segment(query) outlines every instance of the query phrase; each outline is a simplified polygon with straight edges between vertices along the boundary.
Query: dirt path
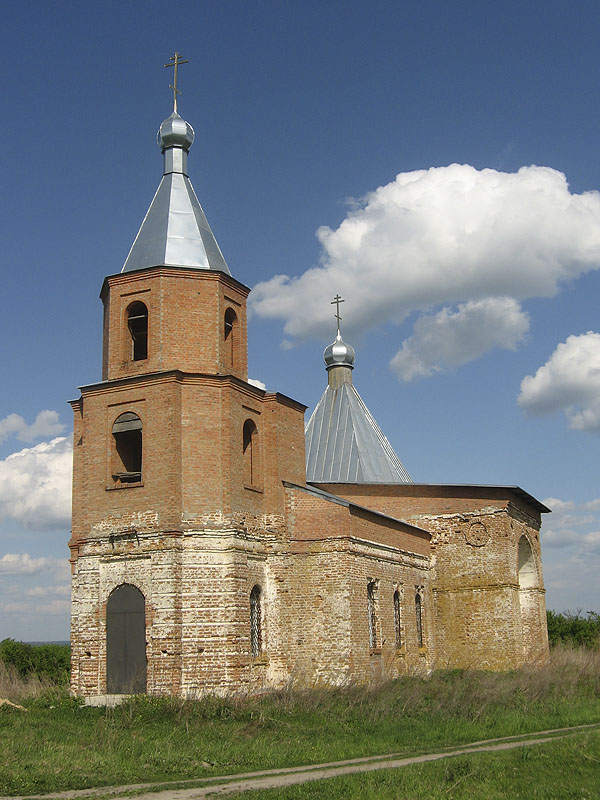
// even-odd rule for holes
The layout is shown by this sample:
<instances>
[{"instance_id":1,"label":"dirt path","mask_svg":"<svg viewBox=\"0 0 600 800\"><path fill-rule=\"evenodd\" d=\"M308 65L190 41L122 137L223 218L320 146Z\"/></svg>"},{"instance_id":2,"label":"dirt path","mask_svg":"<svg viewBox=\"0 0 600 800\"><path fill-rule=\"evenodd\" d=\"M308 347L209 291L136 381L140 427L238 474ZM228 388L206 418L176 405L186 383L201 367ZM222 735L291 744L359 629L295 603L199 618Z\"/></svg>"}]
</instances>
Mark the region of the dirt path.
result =
<instances>
[{"instance_id":1,"label":"dirt path","mask_svg":"<svg viewBox=\"0 0 600 800\"><path fill-rule=\"evenodd\" d=\"M315 764L289 768L273 769L240 774L191 779L173 782L174 786L181 787L192 783L188 788L168 788L167 782L151 783L73 790L43 795L26 795L37 800L72 800L79 798L119 797L127 793L138 792L135 796L136 800L199 800L205 798L222 796L248 790L279 788L327 778L385 769L389 769L450 758L469 753L505 751L526 745L536 745L594 730L600 730L600 722L527 734L479 741L433 753L402 757L397 753L366 757L322 764ZM15 797L0 797L0 800L23 800Z\"/></svg>"}]
</instances>

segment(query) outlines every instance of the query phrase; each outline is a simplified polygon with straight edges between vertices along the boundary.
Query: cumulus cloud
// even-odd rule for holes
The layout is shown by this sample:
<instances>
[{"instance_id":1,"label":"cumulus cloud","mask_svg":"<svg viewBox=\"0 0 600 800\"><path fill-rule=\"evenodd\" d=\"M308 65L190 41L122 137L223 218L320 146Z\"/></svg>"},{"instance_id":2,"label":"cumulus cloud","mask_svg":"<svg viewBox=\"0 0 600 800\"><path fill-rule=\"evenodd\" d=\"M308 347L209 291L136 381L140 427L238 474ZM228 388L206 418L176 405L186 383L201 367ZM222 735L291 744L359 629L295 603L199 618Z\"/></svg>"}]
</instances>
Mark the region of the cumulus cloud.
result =
<instances>
[{"instance_id":1,"label":"cumulus cloud","mask_svg":"<svg viewBox=\"0 0 600 800\"><path fill-rule=\"evenodd\" d=\"M523 339L529 328L529 317L511 297L487 299L460 304L456 313L446 307L435 314L421 316L415 324L413 335L404 341L401 348L391 362L392 369L406 382L420 377L428 377L449 367L459 366L477 358L493 348L515 349Z\"/></svg>"},{"instance_id":2,"label":"cumulus cloud","mask_svg":"<svg viewBox=\"0 0 600 800\"><path fill-rule=\"evenodd\" d=\"M542 502L552 510L551 516L545 518L542 530L542 542L545 547L562 549L575 546L579 553L588 557L594 554L600 557L600 514L597 513L600 508L599 500L594 500L578 504L572 501L565 501L555 498L547 498Z\"/></svg>"},{"instance_id":3,"label":"cumulus cloud","mask_svg":"<svg viewBox=\"0 0 600 800\"><path fill-rule=\"evenodd\" d=\"M0 601L0 610L5 614L16 614L54 616L63 616L68 614L70 609L70 601L62 599L54 599L47 602L39 603L30 600L12 601Z\"/></svg>"},{"instance_id":4,"label":"cumulus cloud","mask_svg":"<svg viewBox=\"0 0 600 800\"><path fill-rule=\"evenodd\" d=\"M24 593L26 597L39 598L57 598L55 597L63 598L70 597L71 587L67 584L59 584L61 585L43 586L37 586L27 589Z\"/></svg>"},{"instance_id":5,"label":"cumulus cloud","mask_svg":"<svg viewBox=\"0 0 600 800\"><path fill-rule=\"evenodd\" d=\"M533 415L540 415L563 410L572 429L585 431L600 432L600 334L590 331L578 336L569 336L565 342L559 344L546 363L540 367L534 375L526 376L521 383L521 389L517 401L525 411Z\"/></svg>"},{"instance_id":6,"label":"cumulus cloud","mask_svg":"<svg viewBox=\"0 0 600 800\"><path fill-rule=\"evenodd\" d=\"M0 420L0 444L11 436L15 436L19 440L25 442L32 442L36 439L51 436L55 436L63 431L65 426L59 422L58 412L50 410L43 410L37 416L35 420L32 424L28 425L22 416L13 413Z\"/></svg>"},{"instance_id":7,"label":"cumulus cloud","mask_svg":"<svg viewBox=\"0 0 600 800\"><path fill-rule=\"evenodd\" d=\"M0 462L0 517L9 516L19 521L27 527L34 529L42 529L69 524L71 509L72 455L72 442L64 437L58 437L49 442L44 442L12 454Z\"/></svg>"},{"instance_id":8,"label":"cumulus cloud","mask_svg":"<svg viewBox=\"0 0 600 800\"><path fill-rule=\"evenodd\" d=\"M68 569L68 558L61 559L51 556L34 557L27 553L8 553L0 557L0 575L30 575L50 571L63 575Z\"/></svg>"},{"instance_id":9,"label":"cumulus cloud","mask_svg":"<svg viewBox=\"0 0 600 800\"><path fill-rule=\"evenodd\" d=\"M461 364L494 347L516 347L526 330L525 316L516 303L526 298L555 295L561 283L600 266L600 193L571 194L564 174L546 167L529 166L512 173L455 164L444 167L398 174L393 182L376 189L352 204L345 218L337 228L321 227L316 233L322 248L320 264L297 277L278 275L254 287L250 308L261 317L283 319L287 341L332 334L331 309L324 299L339 292L346 298L344 330L354 336L384 322L399 323L412 311L425 313L393 363L400 375L432 374L440 364L425 354L428 339L441 324L452 330L455 339L446 363ZM477 348L458 333L463 321L475 316L469 304L491 301L497 328L492 332L477 330L489 340ZM460 304L457 312L445 307L438 315L431 313L441 306L452 307ZM498 321L503 308L509 319Z\"/></svg>"},{"instance_id":10,"label":"cumulus cloud","mask_svg":"<svg viewBox=\"0 0 600 800\"><path fill-rule=\"evenodd\" d=\"M266 390L266 384L261 381L257 379L249 378L248 383L260 389L265 390Z\"/></svg>"},{"instance_id":11,"label":"cumulus cloud","mask_svg":"<svg viewBox=\"0 0 600 800\"><path fill-rule=\"evenodd\" d=\"M600 584L597 579L600 566L600 499L595 499L582 503L550 497L542 501L552 510L552 515L544 516L541 539L543 559L543 565L548 607L558 610L571 609L600 610Z\"/></svg>"}]
</instances>

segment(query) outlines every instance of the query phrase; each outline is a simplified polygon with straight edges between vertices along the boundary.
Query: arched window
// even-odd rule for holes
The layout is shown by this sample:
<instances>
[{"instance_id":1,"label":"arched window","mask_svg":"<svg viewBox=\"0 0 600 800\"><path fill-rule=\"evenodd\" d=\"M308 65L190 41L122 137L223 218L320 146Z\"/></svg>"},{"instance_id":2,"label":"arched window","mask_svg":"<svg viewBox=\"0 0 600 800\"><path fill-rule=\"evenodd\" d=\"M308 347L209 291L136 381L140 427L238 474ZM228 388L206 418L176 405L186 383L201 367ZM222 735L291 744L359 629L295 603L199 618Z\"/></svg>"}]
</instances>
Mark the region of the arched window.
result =
<instances>
[{"instance_id":1,"label":"arched window","mask_svg":"<svg viewBox=\"0 0 600 800\"><path fill-rule=\"evenodd\" d=\"M529 542L526 536L522 535L518 544L518 580L520 589L527 589L535 587L538 581L537 571L534 556Z\"/></svg>"},{"instance_id":2,"label":"arched window","mask_svg":"<svg viewBox=\"0 0 600 800\"><path fill-rule=\"evenodd\" d=\"M142 470L142 421L134 412L125 412L118 417L113 424L112 431L115 445L114 452L113 480L123 483L141 482Z\"/></svg>"},{"instance_id":3,"label":"arched window","mask_svg":"<svg viewBox=\"0 0 600 800\"><path fill-rule=\"evenodd\" d=\"M422 599L420 593L417 591L415 598L416 624L417 628L417 637L418 647L421 648L424 646L423 623L422 616Z\"/></svg>"},{"instance_id":4,"label":"arched window","mask_svg":"<svg viewBox=\"0 0 600 800\"><path fill-rule=\"evenodd\" d=\"M393 595L394 617L395 641L397 649L402 646L401 619L401 607L400 594L399 590L396 590Z\"/></svg>"},{"instance_id":5,"label":"arched window","mask_svg":"<svg viewBox=\"0 0 600 800\"><path fill-rule=\"evenodd\" d=\"M237 316L235 312L232 308L228 308L225 313L224 318L224 336L225 348L224 352L227 362L233 367L235 364L235 352L237 345Z\"/></svg>"},{"instance_id":6,"label":"arched window","mask_svg":"<svg viewBox=\"0 0 600 800\"><path fill-rule=\"evenodd\" d=\"M369 647L373 649L377 648L376 610L376 586L375 581L370 581L367 586L367 607L369 631Z\"/></svg>"},{"instance_id":7,"label":"arched window","mask_svg":"<svg viewBox=\"0 0 600 800\"><path fill-rule=\"evenodd\" d=\"M137 301L129 306L127 310L127 323L132 342L132 360L136 361L146 359L148 355L148 310L144 303Z\"/></svg>"},{"instance_id":8,"label":"arched window","mask_svg":"<svg viewBox=\"0 0 600 800\"><path fill-rule=\"evenodd\" d=\"M244 485L250 487L258 487L260 482L260 457L258 435L258 430L256 425L253 420L247 419L244 424L243 429L243 447Z\"/></svg>"},{"instance_id":9,"label":"arched window","mask_svg":"<svg viewBox=\"0 0 600 800\"><path fill-rule=\"evenodd\" d=\"M251 652L253 657L259 656L262 652L263 645L262 638L261 594L260 586L256 585L252 589L250 595L250 632Z\"/></svg>"}]
</instances>

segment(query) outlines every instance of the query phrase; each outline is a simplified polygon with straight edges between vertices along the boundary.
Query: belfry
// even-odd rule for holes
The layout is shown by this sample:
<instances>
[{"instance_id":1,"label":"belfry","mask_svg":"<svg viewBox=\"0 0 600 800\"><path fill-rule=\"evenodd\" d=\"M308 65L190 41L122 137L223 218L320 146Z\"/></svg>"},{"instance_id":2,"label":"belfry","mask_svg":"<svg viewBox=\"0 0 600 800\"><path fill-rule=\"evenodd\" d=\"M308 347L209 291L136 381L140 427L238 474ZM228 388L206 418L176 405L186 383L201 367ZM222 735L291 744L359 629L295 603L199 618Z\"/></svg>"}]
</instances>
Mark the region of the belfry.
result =
<instances>
[{"instance_id":1,"label":"belfry","mask_svg":"<svg viewBox=\"0 0 600 800\"><path fill-rule=\"evenodd\" d=\"M290 682L306 685L378 680L440 665L506 669L546 659L545 605L539 542L540 515L548 509L519 487L415 484L353 385L354 349L343 341L338 320L336 340L325 349L328 386L304 430L304 404L248 383L246 301L250 290L231 273L188 177L188 157L195 131L177 112L177 66L183 62L175 53L174 111L159 127L158 140L164 163L162 179L121 271L105 278L100 295L104 306L102 375L99 382L82 387L80 397L71 403L74 414L73 518L70 544L72 572L72 690L89 699L140 692L186 695L279 687Z\"/></svg>"}]
</instances>

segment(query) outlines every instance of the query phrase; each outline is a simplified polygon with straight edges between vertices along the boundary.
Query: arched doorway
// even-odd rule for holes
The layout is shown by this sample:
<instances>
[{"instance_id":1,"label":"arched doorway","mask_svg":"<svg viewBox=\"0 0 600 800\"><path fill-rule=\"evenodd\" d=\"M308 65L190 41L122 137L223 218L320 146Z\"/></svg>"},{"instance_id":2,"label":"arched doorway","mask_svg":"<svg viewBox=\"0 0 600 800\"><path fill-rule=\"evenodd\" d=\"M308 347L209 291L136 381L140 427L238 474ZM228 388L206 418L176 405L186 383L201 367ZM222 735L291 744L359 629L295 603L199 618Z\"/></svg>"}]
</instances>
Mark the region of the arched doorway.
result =
<instances>
[{"instance_id":1,"label":"arched doorway","mask_svg":"<svg viewBox=\"0 0 600 800\"><path fill-rule=\"evenodd\" d=\"M108 599L106 615L107 671L107 694L137 694L146 692L146 666L145 599L139 589L129 584L123 584L112 591Z\"/></svg>"}]
</instances>

